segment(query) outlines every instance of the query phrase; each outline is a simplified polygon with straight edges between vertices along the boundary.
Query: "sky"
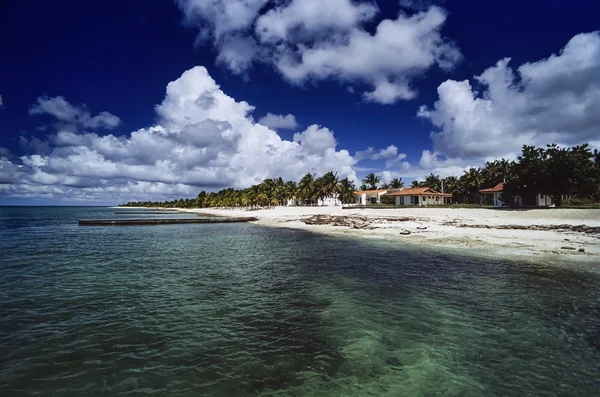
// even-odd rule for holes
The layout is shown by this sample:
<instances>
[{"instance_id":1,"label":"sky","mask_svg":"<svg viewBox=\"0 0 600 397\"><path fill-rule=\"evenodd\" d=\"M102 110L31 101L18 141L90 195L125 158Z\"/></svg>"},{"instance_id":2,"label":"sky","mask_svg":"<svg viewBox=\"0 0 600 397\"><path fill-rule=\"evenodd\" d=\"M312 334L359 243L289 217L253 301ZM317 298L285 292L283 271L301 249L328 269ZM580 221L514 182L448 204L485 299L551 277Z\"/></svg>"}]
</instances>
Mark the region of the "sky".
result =
<instances>
[{"instance_id":1,"label":"sky","mask_svg":"<svg viewBox=\"0 0 600 397\"><path fill-rule=\"evenodd\" d=\"M194 197L202 190L214 191L227 187L244 188L270 177L298 180L308 172L320 175L332 170L359 183L366 173L380 174L385 182L400 176L406 183L432 173L442 176L459 175L466 169L499 158L515 159L524 144L542 146L551 143L574 145L586 142L600 149L600 2L592 0L499 1L405 0L162 0L25 2L16 0L0 0L0 205L110 205L124 202Z\"/></svg>"}]
</instances>

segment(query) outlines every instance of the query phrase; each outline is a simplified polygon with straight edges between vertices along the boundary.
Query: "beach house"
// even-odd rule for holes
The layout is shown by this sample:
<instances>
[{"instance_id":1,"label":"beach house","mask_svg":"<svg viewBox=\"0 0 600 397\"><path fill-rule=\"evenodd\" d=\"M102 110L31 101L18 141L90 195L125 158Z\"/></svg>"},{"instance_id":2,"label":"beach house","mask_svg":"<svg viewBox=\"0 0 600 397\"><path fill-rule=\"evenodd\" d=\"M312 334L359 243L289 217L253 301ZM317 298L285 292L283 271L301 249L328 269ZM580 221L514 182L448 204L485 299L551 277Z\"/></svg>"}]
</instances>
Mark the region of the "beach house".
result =
<instances>
[{"instance_id":1,"label":"beach house","mask_svg":"<svg viewBox=\"0 0 600 397\"><path fill-rule=\"evenodd\" d=\"M287 200L287 206L340 206L342 205L341 201L337 195L332 195L315 201L313 200L300 200L295 197Z\"/></svg>"},{"instance_id":2,"label":"beach house","mask_svg":"<svg viewBox=\"0 0 600 397\"><path fill-rule=\"evenodd\" d=\"M416 188L405 188L386 194L387 197L394 197L396 205L437 205L450 204L452 200L452 195L439 192L429 187L420 187Z\"/></svg>"},{"instance_id":3,"label":"beach house","mask_svg":"<svg viewBox=\"0 0 600 397\"><path fill-rule=\"evenodd\" d=\"M500 197L504 187L504 183L502 182L491 188L487 188L485 189L479 190L480 196L480 204L487 204L492 205L496 207L500 207L504 204Z\"/></svg>"},{"instance_id":4,"label":"beach house","mask_svg":"<svg viewBox=\"0 0 600 397\"><path fill-rule=\"evenodd\" d=\"M362 205L381 204L381 200L382 196L386 194L390 190L386 189L379 189L377 190L369 190L355 191L354 194L356 199L356 203Z\"/></svg>"},{"instance_id":5,"label":"beach house","mask_svg":"<svg viewBox=\"0 0 600 397\"><path fill-rule=\"evenodd\" d=\"M528 206L547 207L554 207L555 203L552 201L551 196L543 193L530 193L523 196L514 196L514 205L519 207L524 205ZM500 183L493 187L484 189L479 191L481 199L480 200L481 204L488 204L497 207L501 207L505 204L502 200L501 196L504 189L504 183ZM564 200L572 196L567 195L562 195L562 199Z\"/></svg>"}]
</instances>

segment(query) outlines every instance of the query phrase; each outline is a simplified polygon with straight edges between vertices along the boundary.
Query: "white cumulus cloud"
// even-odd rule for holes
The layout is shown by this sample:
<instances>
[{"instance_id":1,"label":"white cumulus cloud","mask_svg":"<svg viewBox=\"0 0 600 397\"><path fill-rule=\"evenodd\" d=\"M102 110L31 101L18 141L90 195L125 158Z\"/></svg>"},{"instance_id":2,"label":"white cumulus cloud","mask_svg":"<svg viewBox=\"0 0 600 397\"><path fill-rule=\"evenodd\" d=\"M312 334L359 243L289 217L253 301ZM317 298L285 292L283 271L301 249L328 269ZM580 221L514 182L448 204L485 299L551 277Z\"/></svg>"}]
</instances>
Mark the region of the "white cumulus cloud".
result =
<instances>
[{"instance_id":1,"label":"white cumulus cloud","mask_svg":"<svg viewBox=\"0 0 600 397\"><path fill-rule=\"evenodd\" d=\"M30 115L44 114L48 114L54 117L60 122L91 129L103 128L110 129L116 128L121 122L118 117L108 112L102 112L93 117L85 105L79 106L72 106L63 96L51 97L44 96L38 98L36 103L29 110Z\"/></svg>"},{"instance_id":2,"label":"white cumulus cloud","mask_svg":"<svg viewBox=\"0 0 600 397\"><path fill-rule=\"evenodd\" d=\"M435 151L449 158L480 159L505 156L514 157L523 144L545 145L552 142L565 145L571 145L600 139L600 32L576 34L559 52L539 61L520 65L515 71L509 65L510 58L503 59L474 78L481 88L476 91L469 81L446 80L438 88L439 98L431 108L422 105L417 115L429 120L437 128L431 134Z\"/></svg>"},{"instance_id":3,"label":"white cumulus cloud","mask_svg":"<svg viewBox=\"0 0 600 397\"><path fill-rule=\"evenodd\" d=\"M461 55L457 47L442 36L441 29L448 15L441 8L433 6L410 15L400 11L396 18L380 20L373 33L364 26L380 14L375 2L344 0L297 0L272 2L272 7L265 12L267 0L177 0L186 22L199 28L199 37L204 41L211 39L218 52L217 61L235 73L243 73L255 63L264 63L274 68L288 81L294 84L303 84L309 81L336 80L342 83L368 87L363 93L363 100L385 104L416 97L417 92L410 82L432 67L437 66L443 69L450 69L460 60Z\"/></svg>"},{"instance_id":4,"label":"white cumulus cloud","mask_svg":"<svg viewBox=\"0 0 600 397\"><path fill-rule=\"evenodd\" d=\"M341 177L357 178L352 167L356 162L347 150L338 150L333 132L326 128L314 125L295 135L293 141L284 140L273 130L259 123L255 123L250 115L254 108L244 101L237 101L223 92L203 67L195 67L168 84L164 100L156 108L158 124L121 136L60 129L49 138L47 152L24 155L16 162L3 157L0 166L0 195L19 197L50 197L57 199L108 201L125 201L131 199L159 199L176 196L197 194L200 189L218 189L224 187L247 187L269 177L297 180L307 172L322 174L330 170L338 172ZM60 120L73 120L71 113L55 113ZM68 110L73 106L62 106Z\"/></svg>"},{"instance_id":5,"label":"white cumulus cloud","mask_svg":"<svg viewBox=\"0 0 600 397\"><path fill-rule=\"evenodd\" d=\"M267 115L261 118L258 122L263 125L273 129L294 129L298 128L298 123L297 123L294 115L290 114L285 115L280 115L269 113Z\"/></svg>"}]
</instances>

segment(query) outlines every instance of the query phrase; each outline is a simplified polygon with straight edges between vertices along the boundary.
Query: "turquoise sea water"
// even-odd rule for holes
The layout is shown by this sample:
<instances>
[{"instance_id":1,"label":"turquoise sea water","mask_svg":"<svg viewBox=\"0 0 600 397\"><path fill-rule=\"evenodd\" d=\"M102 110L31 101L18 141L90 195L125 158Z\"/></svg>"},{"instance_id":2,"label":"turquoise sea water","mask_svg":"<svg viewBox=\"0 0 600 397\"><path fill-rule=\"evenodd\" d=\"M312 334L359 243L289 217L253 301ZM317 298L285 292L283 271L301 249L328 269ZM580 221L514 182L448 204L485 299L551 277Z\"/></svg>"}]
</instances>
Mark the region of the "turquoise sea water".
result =
<instances>
[{"instance_id":1,"label":"turquoise sea water","mask_svg":"<svg viewBox=\"0 0 600 397\"><path fill-rule=\"evenodd\" d=\"M152 395L187 396L595 396L600 389L600 276L596 272L534 263L514 263L466 258L432 250L417 250L386 242L326 237L299 231L240 224L86 227L77 225L78 218L116 218L113 208L30 208L0 207L0 396L129 396Z\"/></svg>"}]
</instances>

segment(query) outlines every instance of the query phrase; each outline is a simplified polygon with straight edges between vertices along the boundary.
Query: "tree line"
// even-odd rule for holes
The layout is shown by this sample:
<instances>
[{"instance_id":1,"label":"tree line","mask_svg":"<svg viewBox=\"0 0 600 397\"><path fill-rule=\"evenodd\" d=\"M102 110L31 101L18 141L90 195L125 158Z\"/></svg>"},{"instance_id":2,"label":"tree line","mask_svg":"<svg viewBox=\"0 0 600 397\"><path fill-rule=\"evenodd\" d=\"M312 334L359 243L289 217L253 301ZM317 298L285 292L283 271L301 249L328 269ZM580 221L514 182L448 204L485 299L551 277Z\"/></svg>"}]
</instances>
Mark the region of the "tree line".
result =
<instances>
[{"instance_id":1,"label":"tree line","mask_svg":"<svg viewBox=\"0 0 600 397\"><path fill-rule=\"evenodd\" d=\"M600 152L596 150L592 151L588 144L565 148L553 144L543 148L524 145L520 156L514 162L504 159L488 162L481 168L469 168L460 177L454 176L442 178L438 175L430 174L422 181L413 181L411 187L429 187L438 191L451 194L455 203L478 204L481 198L479 190L496 186L501 182L505 182L501 200L506 203L513 203L514 196L521 196L523 205L533 205L537 194L549 195L557 206L562 206L564 196L572 197L571 204L583 204L600 201ZM336 173L331 171L320 177L309 173L297 181L285 181L281 178L266 179L261 183L245 189L224 189L217 192L200 192L196 198L190 198L159 202L128 202L125 206L200 208L209 207L252 207L286 205L290 199L295 199L306 205L314 204L327 197L335 197L342 203L355 203L355 184L347 178L339 179ZM362 181L359 190L396 189L405 187L402 178L396 178L387 183L381 183L382 177L370 172Z\"/></svg>"},{"instance_id":2,"label":"tree line","mask_svg":"<svg viewBox=\"0 0 600 397\"><path fill-rule=\"evenodd\" d=\"M563 205L564 197L570 197L569 204L582 205L600 201L600 153L597 149L592 151L588 144L570 147L560 147L552 143L545 148L524 145L521 154L515 162L504 159L488 162L481 168L471 168L465 171L461 177L451 176L442 179L438 175L430 174L422 181L413 181L411 187L421 187L426 186L441 191L443 181L444 193L453 194L453 202L476 204L480 199L479 190L494 187L504 181L504 188L500 199L505 203L514 203L516 195L520 197L523 205L534 205L536 194L548 195L557 206Z\"/></svg>"},{"instance_id":3,"label":"tree line","mask_svg":"<svg viewBox=\"0 0 600 397\"><path fill-rule=\"evenodd\" d=\"M229 188L214 192L201 191L196 198L180 199L171 201L155 202L130 202L121 206L165 207L170 208L176 207L181 208L232 207L257 207L287 205L288 201L294 199L305 205L312 205L328 197L335 197L342 203L355 203L354 193L356 189L354 183L347 178L339 179L338 174L331 171L319 177L309 173L302 177L299 182L291 181L284 181L281 177L266 179L262 182L245 189L237 189Z\"/></svg>"}]
</instances>

